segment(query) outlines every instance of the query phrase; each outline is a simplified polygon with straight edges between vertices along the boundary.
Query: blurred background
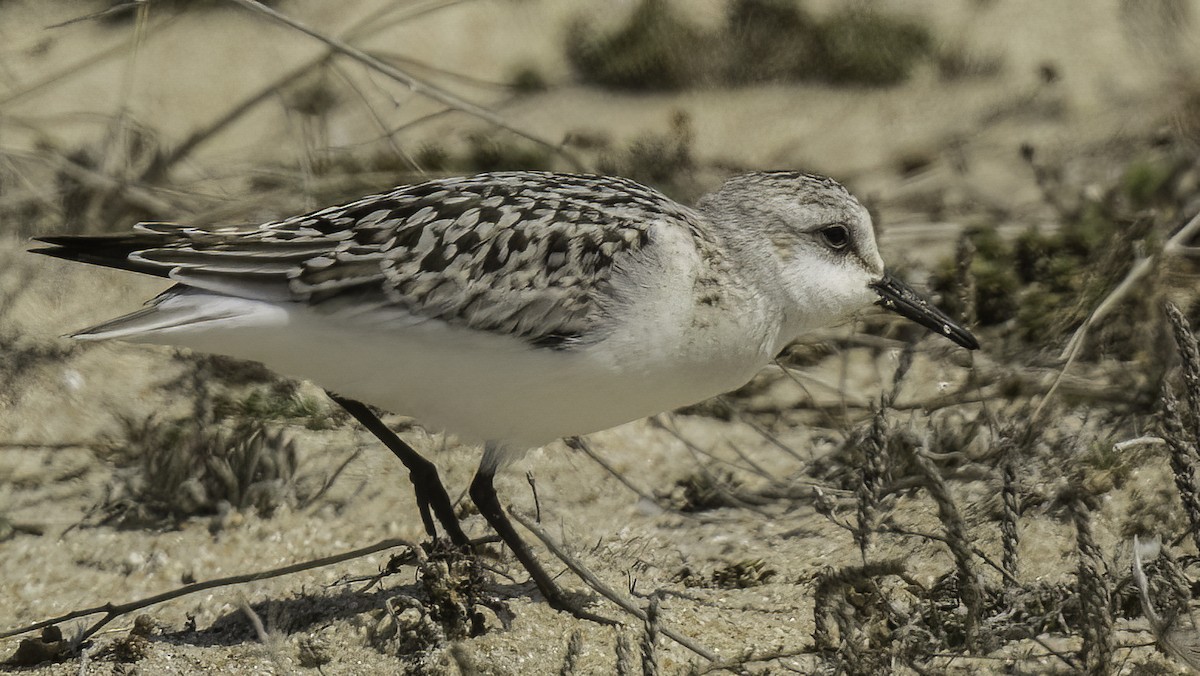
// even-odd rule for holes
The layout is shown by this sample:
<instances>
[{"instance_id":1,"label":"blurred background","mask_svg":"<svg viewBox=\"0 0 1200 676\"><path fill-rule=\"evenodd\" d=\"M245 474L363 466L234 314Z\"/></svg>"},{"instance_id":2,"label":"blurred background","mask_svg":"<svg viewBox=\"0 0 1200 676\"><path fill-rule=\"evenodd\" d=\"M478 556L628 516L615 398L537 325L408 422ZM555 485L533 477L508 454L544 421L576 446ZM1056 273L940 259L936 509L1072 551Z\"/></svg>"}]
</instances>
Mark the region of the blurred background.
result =
<instances>
[{"instance_id":1,"label":"blurred background","mask_svg":"<svg viewBox=\"0 0 1200 676\"><path fill-rule=\"evenodd\" d=\"M158 280L38 259L23 252L31 235L121 232L140 220L240 224L272 220L437 176L524 168L631 176L688 203L745 169L800 169L837 177L872 210L885 261L979 331L984 349L973 358L880 313L800 341L771 370L736 394L594 437L596 459L560 448L533 456L541 505L554 511L554 529L616 586L675 593L675 617L738 669L952 670L1182 669L1193 634L1175 635L1191 598L1188 562L1165 565L1156 625L1131 576L1131 536L1162 537L1193 557L1200 505L1194 498L1200 374L1187 322L1200 321L1192 230L1200 210L1200 10L1196 0L1101 0L1079 3L1026 0L347 0L1 1L0 6L0 595L0 631L79 607L360 545L380 536L421 537L402 471L311 385L283 380L256 366L176 350L72 343L57 336L131 310L165 287ZM155 640L135 662L183 655L196 670L252 659L264 669L423 669L438 673L577 673L613 673L637 634L568 623L531 599L512 560L500 596L517 620L491 609L485 635L469 639L460 627L406 628L381 599L323 586L383 566L383 558L315 577L263 583L245 596L180 602L156 614ZM398 414L387 420L444 467L453 494L469 481L474 453ZM663 674L712 663L660 639ZM534 502L518 470L503 492L528 511ZM266 641L247 624L241 605L272 616ZM1162 308L1169 299L1179 308L1173 330ZM0 659L18 646L0 639Z\"/></svg>"}]
</instances>

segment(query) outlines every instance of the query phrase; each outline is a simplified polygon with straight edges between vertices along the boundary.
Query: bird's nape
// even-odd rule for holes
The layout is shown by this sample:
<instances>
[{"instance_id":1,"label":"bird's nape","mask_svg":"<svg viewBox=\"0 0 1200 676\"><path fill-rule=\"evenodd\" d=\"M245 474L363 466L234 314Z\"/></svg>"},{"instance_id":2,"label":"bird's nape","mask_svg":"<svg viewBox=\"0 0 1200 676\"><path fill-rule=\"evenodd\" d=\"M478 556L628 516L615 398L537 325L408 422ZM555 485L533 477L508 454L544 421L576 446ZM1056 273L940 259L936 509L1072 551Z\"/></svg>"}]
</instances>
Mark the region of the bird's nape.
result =
<instances>
[{"instance_id":1,"label":"bird's nape","mask_svg":"<svg viewBox=\"0 0 1200 676\"><path fill-rule=\"evenodd\" d=\"M884 275L878 280L869 284L881 297L876 303L936 333L969 350L979 349L979 342L971 332L938 308L911 287L885 271Z\"/></svg>"}]
</instances>

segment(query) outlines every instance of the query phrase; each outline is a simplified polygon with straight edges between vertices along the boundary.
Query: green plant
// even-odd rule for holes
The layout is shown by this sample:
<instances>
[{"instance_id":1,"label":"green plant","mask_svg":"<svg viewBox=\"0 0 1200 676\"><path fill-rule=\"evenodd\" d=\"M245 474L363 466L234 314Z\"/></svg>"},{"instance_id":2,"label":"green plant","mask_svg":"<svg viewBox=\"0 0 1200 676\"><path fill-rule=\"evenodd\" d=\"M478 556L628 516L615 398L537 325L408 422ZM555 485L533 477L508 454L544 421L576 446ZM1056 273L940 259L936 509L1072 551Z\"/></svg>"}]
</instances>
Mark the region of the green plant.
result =
<instances>
[{"instance_id":1,"label":"green plant","mask_svg":"<svg viewBox=\"0 0 1200 676\"><path fill-rule=\"evenodd\" d=\"M164 421L152 417L139 421L125 420L121 437L113 445L113 457L121 468L117 471L115 487L99 507L105 521L130 526L176 522L194 516L218 514L225 504L238 511L253 511L268 517L281 506L301 507L308 504L322 493L331 481L313 482L299 475L296 447L282 432L269 430L260 423L246 423L230 429L202 425L192 419Z\"/></svg>"},{"instance_id":2,"label":"green plant","mask_svg":"<svg viewBox=\"0 0 1200 676\"><path fill-rule=\"evenodd\" d=\"M510 87L518 93L527 94L544 91L548 88L548 84L544 75L536 66L530 65L525 65L515 69L509 79Z\"/></svg>"},{"instance_id":3,"label":"green plant","mask_svg":"<svg viewBox=\"0 0 1200 676\"><path fill-rule=\"evenodd\" d=\"M546 170L552 168L552 159L548 151L543 147L534 145L527 141L514 141L498 135L477 134L470 136L468 148L460 161L461 167L456 167L454 160L449 163L451 167L471 172L480 172L514 170Z\"/></svg>"},{"instance_id":4,"label":"green plant","mask_svg":"<svg viewBox=\"0 0 1200 676\"><path fill-rule=\"evenodd\" d=\"M608 88L647 91L680 89L695 85L703 77L704 70L699 58L705 51L701 43L705 38L698 29L679 17L667 0L641 0L627 21L613 32L599 35L584 21L573 22L567 33L566 54L572 66L583 81Z\"/></svg>"},{"instance_id":5,"label":"green plant","mask_svg":"<svg viewBox=\"0 0 1200 676\"><path fill-rule=\"evenodd\" d=\"M814 18L793 0L732 0L728 6L725 25L717 32L706 33L677 14L669 0L642 0L624 24L609 33L599 34L583 19L572 24L567 35L566 55L582 81L604 87L638 91L678 90L720 81L738 84L769 82L823 81L836 85L885 86L904 81L920 61L936 54L932 33L917 21L863 8L841 9L822 21ZM964 52L962 60L946 63L946 68L991 68L990 62L967 62Z\"/></svg>"},{"instance_id":6,"label":"green plant","mask_svg":"<svg viewBox=\"0 0 1200 676\"><path fill-rule=\"evenodd\" d=\"M1107 202L1094 201L1088 203L1054 233L1031 227L1012 240L1006 240L993 228L976 228L966 234L977 250L969 268L975 283L977 320L981 326L1008 325L1022 341L1043 343L1061 337L1076 329L1091 310L1127 273L1137 256L1137 242L1150 234L1152 221L1129 218ZM946 300L947 310L960 311L954 292L957 287L955 261L946 258L934 273L933 286ZM1137 347L1128 335L1133 326L1105 326L1108 345L1130 355Z\"/></svg>"},{"instance_id":7,"label":"green plant","mask_svg":"<svg viewBox=\"0 0 1200 676\"><path fill-rule=\"evenodd\" d=\"M602 153L597 163L599 170L604 173L626 176L657 187L673 194L681 192L687 179L696 166L692 152L693 135L688 115L678 111L673 117L670 131L662 134L648 133L635 138L629 145L619 150Z\"/></svg>"},{"instance_id":8,"label":"green plant","mask_svg":"<svg viewBox=\"0 0 1200 676\"><path fill-rule=\"evenodd\" d=\"M730 51L725 68L727 79L733 83L771 82L801 80L813 77L820 72L825 60L820 24L792 0L732 0L727 11L727 37Z\"/></svg>"},{"instance_id":9,"label":"green plant","mask_svg":"<svg viewBox=\"0 0 1200 676\"><path fill-rule=\"evenodd\" d=\"M933 39L928 29L912 21L864 9L855 8L840 10L821 24L821 37L824 53L824 78L833 83L878 86L892 85L907 79L918 61L930 55L933 50Z\"/></svg>"},{"instance_id":10,"label":"green plant","mask_svg":"<svg viewBox=\"0 0 1200 676\"><path fill-rule=\"evenodd\" d=\"M1143 159L1134 162L1127 166L1121 180L1124 192L1134 208L1145 208L1151 206L1162 197L1163 191L1169 188L1174 168L1168 164L1158 161Z\"/></svg>"},{"instance_id":11,"label":"green plant","mask_svg":"<svg viewBox=\"0 0 1200 676\"><path fill-rule=\"evenodd\" d=\"M327 403L312 396L299 394L291 388L261 387L252 390L243 396L233 397L227 395L217 397L213 405L213 416L219 420L232 418L236 420L301 420L306 428L314 430L332 429L344 415L339 412L334 412Z\"/></svg>"},{"instance_id":12,"label":"green plant","mask_svg":"<svg viewBox=\"0 0 1200 676\"><path fill-rule=\"evenodd\" d=\"M951 81L972 78L992 77L1003 71L1004 61L1000 54L976 51L959 41L941 46L936 49L935 59L938 75L942 80Z\"/></svg>"}]
</instances>

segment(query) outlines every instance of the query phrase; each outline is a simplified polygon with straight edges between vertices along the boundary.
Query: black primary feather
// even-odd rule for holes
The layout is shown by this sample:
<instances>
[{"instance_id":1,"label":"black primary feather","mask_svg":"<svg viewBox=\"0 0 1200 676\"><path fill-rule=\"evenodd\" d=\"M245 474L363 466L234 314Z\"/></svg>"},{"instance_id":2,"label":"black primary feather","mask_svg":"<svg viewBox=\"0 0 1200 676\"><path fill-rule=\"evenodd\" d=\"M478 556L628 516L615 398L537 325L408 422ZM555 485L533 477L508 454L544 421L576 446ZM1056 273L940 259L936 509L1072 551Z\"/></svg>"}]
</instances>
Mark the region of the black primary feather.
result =
<instances>
[{"instance_id":1,"label":"black primary feather","mask_svg":"<svg viewBox=\"0 0 1200 676\"><path fill-rule=\"evenodd\" d=\"M165 240L161 235L146 233L91 236L70 235L37 237L33 239L52 246L30 249L30 253L36 253L67 260L164 277L168 277L171 268L140 261L133 261L128 258L131 253L161 244Z\"/></svg>"}]
</instances>

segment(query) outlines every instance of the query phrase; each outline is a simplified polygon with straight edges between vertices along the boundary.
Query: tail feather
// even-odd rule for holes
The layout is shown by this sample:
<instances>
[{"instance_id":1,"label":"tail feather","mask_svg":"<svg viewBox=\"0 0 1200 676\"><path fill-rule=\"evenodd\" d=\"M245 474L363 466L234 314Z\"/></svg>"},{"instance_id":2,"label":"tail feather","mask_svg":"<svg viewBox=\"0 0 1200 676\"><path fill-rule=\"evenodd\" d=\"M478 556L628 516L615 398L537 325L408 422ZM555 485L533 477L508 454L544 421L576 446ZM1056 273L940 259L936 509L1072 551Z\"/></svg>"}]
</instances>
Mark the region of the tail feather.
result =
<instances>
[{"instance_id":1,"label":"tail feather","mask_svg":"<svg viewBox=\"0 0 1200 676\"><path fill-rule=\"evenodd\" d=\"M201 330L203 326L215 322L225 323L243 321L253 323L265 320L269 312L264 312L265 306L258 302L218 295L188 288L182 285L176 285L149 302L144 308L87 328L73 334L73 338L92 341L115 339L137 341L160 342L152 337L172 332Z\"/></svg>"},{"instance_id":2,"label":"tail feather","mask_svg":"<svg viewBox=\"0 0 1200 676\"><path fill-rule=\"evenodd\" d=\"M273 243L269 246L254 242L241 242L235 237L231 245L217 240L197 249L191 240L181 237L179 230L147 231L148 226L161 224L139 224L137 232L117 235L81 236L41 236L34 240L51 246L34 248L30 252L67 260L146 274L173 280L186 286L243 298L281 302L295 299L289 284L290 272L300 269L306 260L330 249L328 242Z\"/></svg>"},{"instance_id":3,"label":"tail feather","mask_svg":"<svg viewBox=\"0 0 1200 676\"><path fill-rule=\"evenodd\" d=\"M83 263L165 277L169 276L170 268L144 261L130 260L130 254L159 244L164 240L161 235L147 233L89 236L52 236L36 237L35 240L52 246L31 249L30 252Z\"/></svg>"}]
</instances>

